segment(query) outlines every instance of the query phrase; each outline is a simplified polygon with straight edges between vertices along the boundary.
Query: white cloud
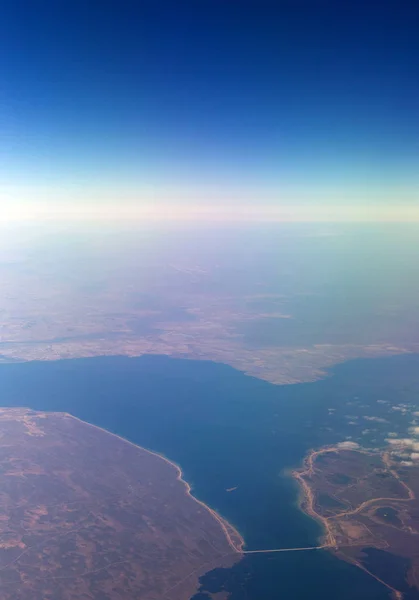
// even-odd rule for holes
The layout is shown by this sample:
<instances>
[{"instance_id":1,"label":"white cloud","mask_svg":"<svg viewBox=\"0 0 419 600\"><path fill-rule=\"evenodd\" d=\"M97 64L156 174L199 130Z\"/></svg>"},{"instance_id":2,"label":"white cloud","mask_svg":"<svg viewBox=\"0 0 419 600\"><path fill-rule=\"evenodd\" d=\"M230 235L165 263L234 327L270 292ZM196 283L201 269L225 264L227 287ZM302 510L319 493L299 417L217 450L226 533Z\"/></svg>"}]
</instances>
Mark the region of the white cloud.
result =
<instances>
[{"instance_id":1,"label":"white cloud","mask_svg":"<svg viewBox=\"0 0 419 600\"><path fill-rule=\"evenodd\" d=\"M337 447L344 449L356 449L360 447L358 443L349 441L345 441L337 444Z\"/></svg>"},{"instance_id":2,"label":"white cloud","mask_svg":"<svg viewBox=\"0 0 419 600\"><path fill-rule=\"evenodd\" d=\"M368 421L376 422L380 423L384 423L389 422L385 419L380 417L372 416L363 416L364 419Z\"/></svg>"},{"instance_id":3,"label":"white cloud","mask_svg":"<svg viewBox=\"0 0 419 600\"><path fill-rule=\"evenodd\" d=\"M413 440L409 438L387 438L386 441L390 444L396 446L403 447L409 447L412 442L413 444Z\"/></svg>"},{"instance_id":4,"label":"white cloud","mask_svg":"<svg viewBox=\"0 0 419 600\"><path fill-rule=\"evenodd\" d=\"M412 438L387 438L386 440L388 444L392 445L393 447L400 448L409 448L416 452L417 450L419 453L419 443L416 439Z\"/></svg>"}]
</instances>

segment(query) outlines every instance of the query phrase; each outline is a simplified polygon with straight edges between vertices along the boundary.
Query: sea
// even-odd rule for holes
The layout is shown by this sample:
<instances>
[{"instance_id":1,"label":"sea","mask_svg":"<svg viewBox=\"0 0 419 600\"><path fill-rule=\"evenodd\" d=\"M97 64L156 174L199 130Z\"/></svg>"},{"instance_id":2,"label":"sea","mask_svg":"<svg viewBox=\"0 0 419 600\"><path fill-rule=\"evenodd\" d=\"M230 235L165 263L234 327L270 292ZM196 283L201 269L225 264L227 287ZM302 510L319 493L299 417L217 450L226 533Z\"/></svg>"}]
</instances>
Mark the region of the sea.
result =
<instances>
[{"instance_id":1,"label":"sea","mask_svg":"<svg viewBox=\"0 0 419 600\"><path fill-rule=\"evenodd\" d=\"M368 447L383 447L389 435L405 437L419 407L419 355L406 355L380 359L355 360L336 366L321 381L291 385L274 385L217 363L148 355L136 358L116 356L40 362L0 362L0 405L5 406L24 406L37 410L64 411L118 434L139 445L160 453L179 464L196 497L217 511L240 531L249 550L316 546L321 532L320 525L301 512L298 504L299 488L289 473L300 466L309 449L350 440ZM200 578L201 588L192 600L207 600L209 593L228 591L232 600L353 600L383 600L390 597L389 590L368 574L323 550L247 555L233 567L214 569ZM380 555L371 554L369 560L380 560Z\"/></svg>"}]
</instances>

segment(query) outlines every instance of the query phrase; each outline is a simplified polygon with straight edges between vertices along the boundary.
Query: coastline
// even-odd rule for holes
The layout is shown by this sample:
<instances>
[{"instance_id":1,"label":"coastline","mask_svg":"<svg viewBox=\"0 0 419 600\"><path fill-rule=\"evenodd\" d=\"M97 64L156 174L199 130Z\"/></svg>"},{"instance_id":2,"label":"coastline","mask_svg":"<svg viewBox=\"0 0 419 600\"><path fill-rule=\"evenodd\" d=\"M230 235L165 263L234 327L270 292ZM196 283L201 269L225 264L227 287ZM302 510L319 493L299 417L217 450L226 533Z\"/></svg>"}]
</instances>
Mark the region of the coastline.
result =
<instances>
[{"instance_id":1,"label":"coastline","mask_svg":"<svg viewBox=\"0 0 419 600\"><path fill-rule=\"evenodd\" d=\"M184 486L186 495L205 509L218 523L224 534L226 541L233 551L239 557L244 557L244 555L276 553L281 552L308 551L328 548L330 545L326 543L319 545L306 547L274 548L244 550L245 542L244 538L233 525L213 509L193 495L191 486L183 477L183 472L180 465L169 459L165 456L155 451L143 447L117 434L97 425L91 423L73 415L71 413L55 411L50 412L46 411L46 414L55 414L64 417L76 420L81 423L115 437L139 450L143 451L164 461L176 470L176 480L181 482ZM301 510L307 514L303 507L301 505ZM33 411L38 412L42 413L42 411ZM294 470L292 475L294 478ZM305 499L301 498L302 502Z\"/></svg>"},{"instance_id":2,"label":"coastline","mask_svg":"<svg viewBox=\"0 0 419 600\"><path fill-rule=\"evenodd\" d=\"M318 513L315 509L315 496L310 485L305 478L313 474L314 470L314 462L318 456L326 453L333 452L339 453L343 449L336 446L327 446L317 450L310 450L304 459L302 467L297 470L293 470L291 474L293 478L297 480L300 488L298 504L302 512L323 525L323 538L320 538L322 545L318 547L331 551L334 551L336 556L342 560L359 568L391 591L394 600L402 600L404 596L402 592L383 580L382 578L371 571L359 560L352 558L341 552L333 531L329 524L329 520ZM415 493L400 477L398 473L392 468L387 452L378 452L367 450L363 448L355 448L350 451L368 455L379 455L383 461L389 473L393 475L405 489L407 493L407 498L372 498L364 501L359 506L336 516L348 515L352 515L360 512L365 507L381 500L389 500L401 502L409 502L415 499Z\"/></svg>"},{"instance_id":3,"label":"coastline","mask_svg":"<svg viewBox=\"0 0 419 600\"><path fill-rule=\"evenodd\" d=\"M234 552L239 555L243 555L243 548L245 544L245 540L232 524L205 503L194 496L190 485L183 477L183 472L181 468L178 464L159 453L140 446L118 434L112 432L104 428L81 419L69 413L53 411L48 414L57 414L64 417L73 419L83 424L115 437L139 450L143 451L162 460L176 470L176 480L180 482L184 485L186 495L190 497L195 502L205 509L218 523L223 532L227 542ZM43 412L41 411L33 411L36 412Z\"/></svg>"},{"instance_id":4,"label":"coastline","mask_svg":"<svg viewBox=\"0 0 419 600\"><path fill-rule=\"evenodd\" d=\"M315 509L315 497L310 485L304 477L309 476L314 472L314 462L319 455L330 452L338 452L337 446L327 446L318 450L310 450L303 460L302 467L291 472L291 476L298 482L299 492L298 505L301 511L321 525L322 529L322 535L318 537L319 544L318 548L329 549L337 549L336 540L333 534L326 518L321 516Z\"/></svg>"}]
</instances>

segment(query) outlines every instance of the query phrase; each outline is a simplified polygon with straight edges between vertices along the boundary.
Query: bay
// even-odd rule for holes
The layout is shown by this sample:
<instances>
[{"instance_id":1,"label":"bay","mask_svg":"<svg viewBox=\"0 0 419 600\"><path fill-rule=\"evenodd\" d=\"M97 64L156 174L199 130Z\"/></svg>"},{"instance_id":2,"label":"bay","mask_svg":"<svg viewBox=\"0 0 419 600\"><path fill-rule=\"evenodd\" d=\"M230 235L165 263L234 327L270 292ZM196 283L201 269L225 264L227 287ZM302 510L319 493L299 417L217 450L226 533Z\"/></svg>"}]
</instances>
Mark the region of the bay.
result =
<instances>
[{"instance_id":1,"label":"bay","mask_svg":"<svg viewBox=\"0 0 419 600\"><path fill-rule=\"evenodd\" d=\"M175 359L161 356L146 356L138 358L104 357L46 362L0 363L0 402L2 406L26 406L36 410L65 411L120 435L142 446L161 453L180 465L196 496L220 513L238 529L245 539L247 550L315 546L321 533L319 525L303 514L297 504L299 490L290 475L291 469L299 466L308 449L349 439L360 440L365 427L365 414L383 420L364 439L366 444L382 444L388 432L388 413L397 400L415 410L419 396L419 356L410 355L381 359L352 361L335 367L325 379L314 383L278 386L245 375L227 366L210 362ZM317 551L248 555L231 569L216 569L201 578L202 589L194 600L208 598L207 592L229 590L232 600L271 600L281 598L363 599L382 600L389 597L388 590L371 577L327 552ZM406 414L393 412L392 426L403 430ZM348 426L348 410L355 425Z\"/></svg>"}]
</instances>

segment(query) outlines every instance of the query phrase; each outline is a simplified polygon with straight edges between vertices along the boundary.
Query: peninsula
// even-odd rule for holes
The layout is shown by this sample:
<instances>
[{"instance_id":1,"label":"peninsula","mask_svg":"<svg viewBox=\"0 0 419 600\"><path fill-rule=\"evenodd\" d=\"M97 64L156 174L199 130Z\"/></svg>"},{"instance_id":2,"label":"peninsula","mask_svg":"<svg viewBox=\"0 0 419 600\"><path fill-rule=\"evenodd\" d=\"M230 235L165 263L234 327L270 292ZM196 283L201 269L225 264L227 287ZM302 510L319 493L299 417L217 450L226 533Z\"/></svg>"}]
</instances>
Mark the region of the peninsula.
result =
<instances>
[{"instance_id":1,"label":"peninsula","mask_svg":"<svg viewBox=\"0 0 419 600\"><path fill-rule=\"evenodd\" d=\"M311 451L305 459L303 467L293 472L293 476L301 486L300 504L303 511L319 522L323 530L323 536L318 547L328 549L340 558L357 566L367 572L390 589L394 598L399 600L403 598L411 600L419 598L419 551L417 541L419 533L419 468L406 466L388 451L371 451L360 448L349 448L337 445Z\"/></svg>"},{"instance_id":2,"label":"peninsula","mask_svg":"<svg viewBox=\"0 0 419 600\"><path fill-rule=\"evenodd\" d=\"M165 458L135 445L113 434L63 413L45 413L19 408L0 409L0 587L2 600L62 599L107 600L111 598L153 600L183 600L197 593L200 575L214 568L231 566L241 558L243 540L238 532L216 512L192 496L189 485L183 480L180 468Z\"/></svg>"}]
</instances>

